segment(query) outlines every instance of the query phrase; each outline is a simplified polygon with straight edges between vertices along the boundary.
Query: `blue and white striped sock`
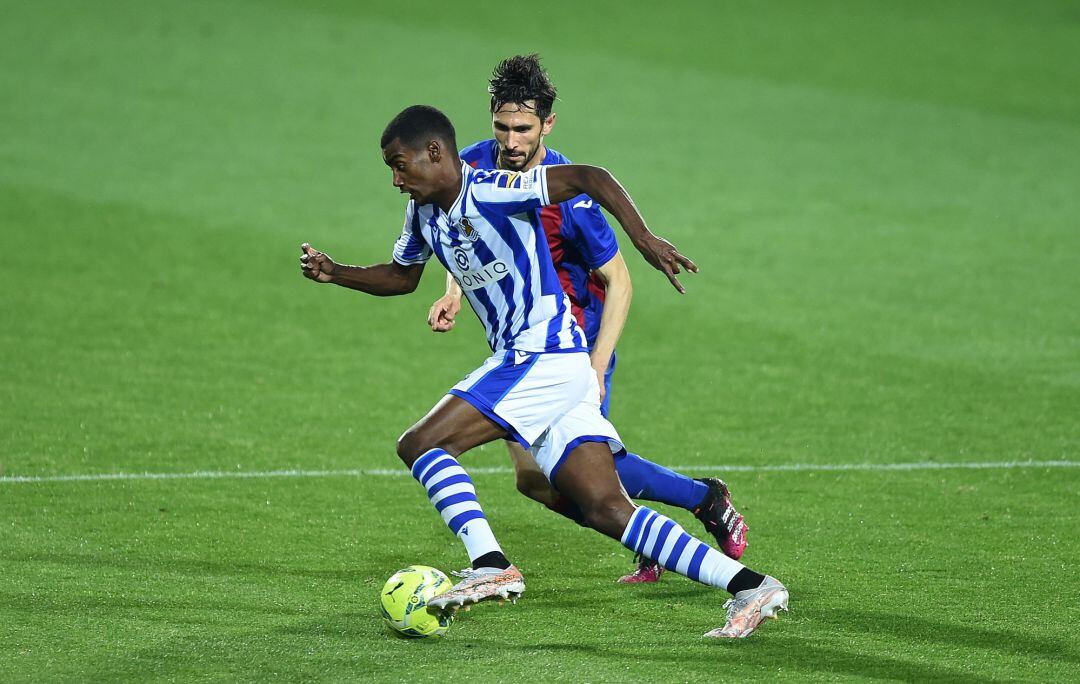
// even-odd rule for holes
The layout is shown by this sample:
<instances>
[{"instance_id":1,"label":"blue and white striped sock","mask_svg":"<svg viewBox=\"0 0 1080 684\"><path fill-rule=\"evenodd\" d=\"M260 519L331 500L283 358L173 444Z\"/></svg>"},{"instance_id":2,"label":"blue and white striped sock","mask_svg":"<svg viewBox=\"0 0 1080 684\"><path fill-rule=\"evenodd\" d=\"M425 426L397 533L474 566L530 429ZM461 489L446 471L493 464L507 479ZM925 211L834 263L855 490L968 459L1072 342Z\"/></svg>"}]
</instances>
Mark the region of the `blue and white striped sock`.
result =
<instances>
[{"instance_id":1,"label":"blue and white striped sock","mask_svg":"<svg viewBox=\"0 0 1080 684\"><path fill-rule=\"evenodd\" d=\"M412 475L425 487L428 497L449 528L464 544L472 561L489 552L502 552L479 504L473 482L457 460L442 449L431 449L415 461L411 470Z\"/></svg>"},{"instance_id":2,"label":"blue and white striped sock","mask_svg":"<svg viewBox=\"0 0 1080 684\"><path fill-rule=\"evenodd\" d=\"M693 537L674 521L642 505L632 515L621 537L621 543L635 552L655 560L667 569L708 585L726 589L733 577L745 566Z\"/></svg>"}]
</instances>

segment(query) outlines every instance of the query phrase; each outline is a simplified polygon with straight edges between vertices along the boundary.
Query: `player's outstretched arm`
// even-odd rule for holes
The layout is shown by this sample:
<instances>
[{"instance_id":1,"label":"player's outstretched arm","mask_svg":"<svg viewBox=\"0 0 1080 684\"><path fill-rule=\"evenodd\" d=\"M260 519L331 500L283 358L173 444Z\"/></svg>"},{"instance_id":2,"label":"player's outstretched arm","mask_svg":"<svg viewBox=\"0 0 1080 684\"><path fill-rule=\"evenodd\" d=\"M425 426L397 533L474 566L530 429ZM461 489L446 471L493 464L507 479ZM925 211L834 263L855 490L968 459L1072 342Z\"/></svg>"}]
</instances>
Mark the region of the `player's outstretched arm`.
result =
<instances>
[{"instance_id":1,"label":"player's outstretched arm","mask_svg":"<svg viewBox=\"0 0 1080 684\"><path fill-rule=\"evenodd\" d=\"M602 402L605 392L604 377L626 321L631 302L633 289L630 275L621 252L617 252L609 261L594 271L605 284L605 300L599 330L590 354L591 365L597 374Z\"/></svg>"},{"instance_id":2,"label":"player's outstretched arm","mask_svg":"<svg viewBox=\"0 0 1080 684\"><path fill-rule=\"evenodd\" d=\"M418 285L424 268L424 264L404 265L394 262L364 267L338 264L327 255L314 249L307 243L302 244L301 268L304 276L321 283L331 283L377 296L388 296L412 293Z\"/></svg>"},{"instance_id":3,"label":"player's outstretched arm","mask_svg":"<svg viewBox=\"0 0 1080 684\"><path fill-rule=\"evenodd\" d=\"M682 294L685 290L676 276L684 268L690 272L698 272L697 266L688 258L680 253L670 242L653 234L646 225L643 218L625 189L605 168L572 164L547 167L546 174L549 201L554 204L573 198L580 194L588 194L616 218L637 249L652 266L665 273L674 287Z\"/></svg>"},{"instance_id":4,"label":"player's outstretched arm","mask_svg":"<svg viewBox=\"0 0 1080 684\"><path fill-rule=\"evenodd\" d=\"M457 315L461 308L462 291L456 280L451 274L447 272L446 293L431 306L427 322L434 332L448 332L454 327Z\"/></svg>"}]
</instances>

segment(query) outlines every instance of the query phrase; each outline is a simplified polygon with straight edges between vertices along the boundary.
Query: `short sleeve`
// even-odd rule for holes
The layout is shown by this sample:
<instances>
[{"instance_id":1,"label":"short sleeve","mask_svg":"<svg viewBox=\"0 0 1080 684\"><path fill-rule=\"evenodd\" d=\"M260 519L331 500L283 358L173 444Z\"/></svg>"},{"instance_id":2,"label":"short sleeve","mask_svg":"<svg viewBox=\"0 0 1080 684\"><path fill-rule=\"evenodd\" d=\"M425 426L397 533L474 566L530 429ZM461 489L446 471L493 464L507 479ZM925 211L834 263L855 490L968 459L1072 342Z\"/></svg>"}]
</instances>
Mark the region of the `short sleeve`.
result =
<instances>
[{"instance_id":1,"label":"short sleeve","mask_svg":"<svg viewBox=\"0 0 1080 684\"><path fill-rule=\"evenodd\" d=\"M619 248L614 231L601 210L599 204L586 195L580 195L562 204L563 212L567 219L568 235L579 249L585 266L590 269L600 268L618 253Z\"/></svg>"},{"instance_id":2,"label":"short sleeve","mask_svg":"<svg viewBox=\"0 0 1080 684\"><path fill-rule=\"evenodd\" d=\"M430 245L426 242L422 233L420 218L414 201L410 201L407 207L402 233L396 242L393 249L393 260L403 265L424 264L432 257L432 251Z\"/></svg>"},{"instance_id":3,"label":"short sleeve","mask_svg":"<svg viewBox=\"0 0 1080 684\"><path fill-rule=\"evenodd\" d=\"M497 171L479 172L474 178L471 188L472 197L478 203L488 205L501 205L507 213L517 213L549 205L546 174L548 168L542 165L525 172Z\"/></svg>"}]
</instances>

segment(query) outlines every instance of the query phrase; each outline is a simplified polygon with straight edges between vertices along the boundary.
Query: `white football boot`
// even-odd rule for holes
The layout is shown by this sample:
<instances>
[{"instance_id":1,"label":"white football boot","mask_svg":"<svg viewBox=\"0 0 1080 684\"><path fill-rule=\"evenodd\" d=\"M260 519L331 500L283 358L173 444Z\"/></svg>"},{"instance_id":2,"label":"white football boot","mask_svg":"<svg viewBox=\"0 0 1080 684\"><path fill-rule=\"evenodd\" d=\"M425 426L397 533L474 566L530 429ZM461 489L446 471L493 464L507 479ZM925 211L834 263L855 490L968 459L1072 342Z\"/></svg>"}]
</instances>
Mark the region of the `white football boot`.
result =
<instances>
[{"instance_id":1,"label":"white football boot","mask_svg":"<svg viewBox=\"0 0 1080 684\"><path fill-rule=\"evenodd\" d=\"M784 585L771 576L767 576L759 587L738 592L723 605L727 610L727 621L724 626L708 632L703 636L714 638L746 638L767 618L776 619L779 610L788 611L789 594Z\"/></svg>"},{"instance_id":2,"label":"white football boot","mask_svg":"<svg viewBox=\"0 0 1080 684\"><path fill-rule=\"evenodd\" d=\"M488 600L496 599L502 601L508 600L515 603L525 589L524 578L517 568L512 565L508 569L488 568L468 569L452 573L464 578L448 591L430 600L427 605L441 611L453 611L463 607L467 610L473 604Z\"/></svg>"}]
</instances>

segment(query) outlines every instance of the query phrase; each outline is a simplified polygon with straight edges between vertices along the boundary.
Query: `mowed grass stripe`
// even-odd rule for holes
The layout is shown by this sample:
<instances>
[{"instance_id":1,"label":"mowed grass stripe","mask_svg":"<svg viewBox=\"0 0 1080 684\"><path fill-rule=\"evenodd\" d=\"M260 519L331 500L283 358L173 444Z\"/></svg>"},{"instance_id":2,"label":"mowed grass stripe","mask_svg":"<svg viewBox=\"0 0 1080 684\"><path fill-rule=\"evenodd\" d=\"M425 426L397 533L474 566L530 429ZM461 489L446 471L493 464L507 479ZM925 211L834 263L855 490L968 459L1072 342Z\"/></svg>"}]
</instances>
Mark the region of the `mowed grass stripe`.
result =
<instances>
[{"instance_id":1,"label":"mowed grass stripe","mask_svg":"<svg viewBox=\"0 0 1080 684\"><path fill-rule=\"evenodd\" d=\"M405 469L365 469L309 470L288 469L267 471L200 471L185 473L95 473L49 476L0 476L0 484L30 484L34 483L127 480L220 479L305 478L336 477L400 477L412 475ZM677 471L706 472L786 472L833 471L899 471L957 469L1059 468L1080 467L1080 461L1062 460L1027 460L1021 461L949 462L823 464L798 463L754 466L750 465L681 465L671 468ZM512 474L515 470L507 467L469 468L470 475Z\"/></svg>"},{"instance_id":2,"label":"mowed grass stripe","mask_svg":"<svg viewBox=\"0 0 1080 684\"><path fill-rule=\"evenodd\" d=\"M748 563L783 578L793 590L792 612L744 643L716 643L700 636L720 621L725 594L672 575L647 588L615 584L633 561L619 544L573 524L517 494L510 477L491 477L481 486L504 545L527 573L527 597L516 606L482 606L460 617L446 640L431 645L395 639L380 622L376 597L387 575L406 564L420 562L450 571L466 562L462 549L407 478L221 481L205 487L187 487L175 481L89 484L74 498L65 484L29 488L12 501L0 571L19 582L0 589L0 634L12 680L118 681L181 680L400 681L403 667L423 674L416 681L533 681L529 670L554 673L544 681L632 681L636 673L663 672L665 681L784 681L889 678L911 681L1043 680L1078 663L1072 607L1033 630L1008 597L1033 575L1054 577L1061 587L1075 586L1077 513L1065 504L1075 490L1076 471L1013 470L880 473L754 474L737 483L752 523ZM687 530L701 528L687 513L673 511Z\"/></svg>"}]
</instances>

